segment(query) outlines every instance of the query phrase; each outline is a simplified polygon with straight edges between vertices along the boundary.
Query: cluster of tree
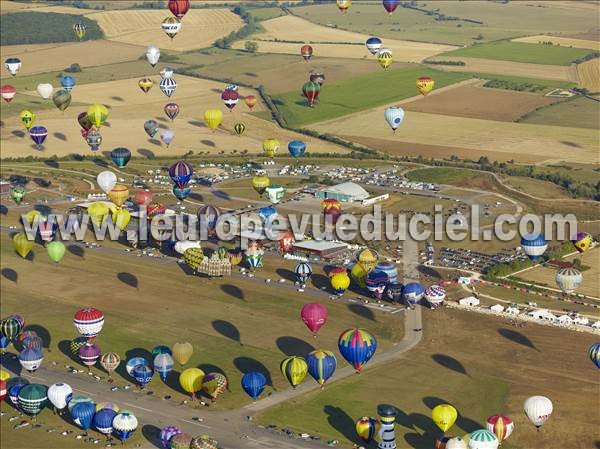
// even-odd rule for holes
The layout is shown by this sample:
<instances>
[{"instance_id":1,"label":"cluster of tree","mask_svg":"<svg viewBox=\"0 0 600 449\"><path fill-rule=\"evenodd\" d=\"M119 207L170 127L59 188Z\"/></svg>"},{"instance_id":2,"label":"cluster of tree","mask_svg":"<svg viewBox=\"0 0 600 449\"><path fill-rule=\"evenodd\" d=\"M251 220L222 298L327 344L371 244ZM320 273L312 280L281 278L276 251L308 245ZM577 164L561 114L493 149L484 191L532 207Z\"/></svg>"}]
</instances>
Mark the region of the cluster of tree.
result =
<instances>
[{"instance_id":1,"label":"cluster of tree","mask_svg":"<svg viewBox=\"0 0 600 449\"><path fill-rule=\"evenodd\" d=\"M531 267L533 263L530 259L522 260L515 260L505 263L500 263L489 267L485 270L485 274L488 279L495 279L506 276L523 269Z\"/></svg>"},{"instance_id":2,"label":"cluster of tree","mask_svg":"<svg viewBox=\"0 0 600 449\"><path fill-rule=\"evenodd\" d=\"M486 87L517 91L526 92L538 92L543 91L547 87L541 85L530 83L523 83L505 80L495 79L486 82L483 86Z\"/></svg>"},{"instance_id":3,"label":"cluster of tree","mask_svg":"<svg viewBox=\"0 0 600 449\"><path fill-rule=\"evenodd\" d=\"M101 5L92 5L83 1L77 0L70 1L66 0L53 0L44 2L50 5L67 6L80 9L101 10L106 10L105 5L99 4Z\"/></svg>"},{"instance_id":4,"label":"cluster of tree","mask_svg":"<svg viewBox=\"0 0 600 449\"><path fill-rule=\"evenodd\" d=\"M82 70L81 66L77 63L72 63L70 66L65 68L64 71L64 72L69 73L78 73L82 71Z\"/></svg>"},{"instance_id":5,"label":"cluster of tree","mask_svg":"<svg viewBox=\"0 0 600 449\"><path fill-rule=\"evenodd\" d=\"M591 60L591 59L600 58L600 52L596 51L593 52L573 61L573 63L578 64Z\"/></svg>"},{"instance_id":6,"label":"cluster of tree","mask_svg":"<svg viewBox=\"0 0 600 449\"><path fill-rule=\"evenodd\" d=\"M258 27L255 19L247 9L245 5L240 5L233 8L233 12L241 17L245 24L241 29L231 32L228 36L216 40L213 45L216 47L224 49L230 47L232 43L238 40L243 39L258 31Z\"/></svg>"},{"instance_id":7,"label":"cluster of tree","mask_svg":"<svg viewBox=\"0 0 600 449\"><path fill-rule=\"evenodd\" d=\"M479 25L483 25L483 22L477 20L471 19L462 18L454 16L448 16L440 12L440 8L433 10L429 10L418 7L417 1L406 1L399 3L401 7L418 11L423 13L428 16L432 16L436 21L461 21L475 24Z\"/></svg>"},{"instance_id":8,"label":"cluster of tree","mask_svg":"<svg viewBox=\"0 0 600 449\"><path fill-rule=\"evenodd\" d=\"M459 66L464 66L467 64L463 61L447 60L427 60L423 62L427 63L425 64L438 65Z\"/></svg>"},{"instance_id":9,"label":"cluster of tree","mask_svg":"<svg viewBox=\"0 0 600 449\"><path fill-rule=\"evenodd\" d=\"M102 39L104 35L97 22L81 15L46 12L26 11L0 15L0 27L2 31L0 35L0 45L11 45L67 42L78 41L73 31L73 24L82 23L88 26L84 40Z\"/></svg>"}]
</instances>

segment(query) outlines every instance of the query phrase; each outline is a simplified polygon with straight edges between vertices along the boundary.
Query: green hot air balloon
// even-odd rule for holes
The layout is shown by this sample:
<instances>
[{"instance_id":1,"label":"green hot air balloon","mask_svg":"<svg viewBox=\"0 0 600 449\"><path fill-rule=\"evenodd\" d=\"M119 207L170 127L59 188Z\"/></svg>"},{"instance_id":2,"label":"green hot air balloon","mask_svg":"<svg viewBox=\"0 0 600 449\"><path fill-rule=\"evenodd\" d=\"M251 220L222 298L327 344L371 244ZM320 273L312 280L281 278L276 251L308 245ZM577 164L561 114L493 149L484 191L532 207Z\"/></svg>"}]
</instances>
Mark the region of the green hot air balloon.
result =
<instances>
[{"instance_id":1,"label":"green hot air balloon","mask_svg":"<svg viewBox=\"0 0 600 449\"><path fill-rule=\"evenodd\" d=\"M66 249L65 245L59 241L53 241L47 244L47 249L48 255L53 262L58 263L61 261L64 256Z\"/></svg>"},{"instance_id":2,"label":"green hot air balloon","mask_svg":"<svg viewBox=\"0 0 600 449\"><path fill-rule=\"evenodd\" d=\"M7 338L12 341L14 341L22 330L22 326L20 321L14 317L10 317L1 321L1 333Z\"/></svg>"},{"instance_id":3,"label":"green hot air balloon","mask_svg":"<svg viewBox=\"0 0 600 449\"><path fill-rule=\"evenodd\" d=\"M58 109L64 112L67 109L71 102L71 95L68 91L64 89L60 89L54 93L52 98L55 105Z\"/></svg>"},{"instance_id":4,"label":"green hot air balloon","mask_svg":"<svg viewBox=\"0 0 600 449\"><path fill-rule=\"evenodd\" d=\"M19 408L26 414L33 417L37 416L42 410L46 404L47 400L47 387L40 384L28 384L19 391L18 400Z\"/></svg>"},{"instance_id":5,"label":"green hot air balloon","mask_svg":"<svg viewBox=\"0 0 600 449\"><path fill-rule=\"evenodd\" d=\"M23 187L17 186L16 186L11 189L10 193L11 197L17 205L19 205L24 197L26 193L26 191Z\"/></svg>"}]
</instances>

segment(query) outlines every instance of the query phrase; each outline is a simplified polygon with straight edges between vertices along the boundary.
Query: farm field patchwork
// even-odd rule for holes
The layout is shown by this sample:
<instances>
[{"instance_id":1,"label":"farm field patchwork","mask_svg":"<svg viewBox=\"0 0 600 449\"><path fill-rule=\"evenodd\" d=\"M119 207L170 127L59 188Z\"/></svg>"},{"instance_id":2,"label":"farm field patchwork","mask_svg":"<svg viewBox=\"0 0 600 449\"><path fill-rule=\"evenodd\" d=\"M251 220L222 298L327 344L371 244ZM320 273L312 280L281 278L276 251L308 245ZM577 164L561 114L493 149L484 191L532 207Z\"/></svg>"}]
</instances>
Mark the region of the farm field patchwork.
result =
<instances>
[{"instance_id":1,"label":"farm field patchwork","mask_svg":"<svg viewBox=\"0 0 600 449\"><path fill-rule=\"evenodd\" d=\"M571 38L551 35L536 35L534 36L530 36L513 39L511 41L516 42L542 44L545 42L550 42L554 45L564 47L568 47L590 49L600 51L600 42L596 40Z\"/></svg>"},{"instance_id":2,"label":"farm field patchwork","mask_svg":"<svg viewBox=\"0 0 600 449\"><path fill-rule=\"evenodd\" d=\"M574 98L551 105L529 113L519 119L519 123L528 123L558 126L576 127L596 129L600 120L600 112L598 102L588 98L582 97Z\"/></svg>"},{"instance_id":3,"label":"farm field patchwork","mask_svg":"<svg viewBox=\"0 0 600 449\"><path fill-rule=\"evenodd\" d=\"M579 79L579 84L583 87L590 91L595 93L600 92L600 58L596 58L577 65L577 75Z\"/></svg>"}]
</instances>

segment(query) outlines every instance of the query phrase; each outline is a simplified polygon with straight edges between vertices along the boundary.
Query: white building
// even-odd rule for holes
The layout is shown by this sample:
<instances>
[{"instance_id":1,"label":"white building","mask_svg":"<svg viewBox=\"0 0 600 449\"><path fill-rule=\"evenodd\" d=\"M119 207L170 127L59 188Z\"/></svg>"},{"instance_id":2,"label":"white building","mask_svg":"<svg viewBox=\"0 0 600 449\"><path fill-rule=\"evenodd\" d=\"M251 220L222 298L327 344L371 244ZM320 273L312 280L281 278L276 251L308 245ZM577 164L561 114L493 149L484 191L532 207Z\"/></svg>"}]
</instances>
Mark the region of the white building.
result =
<instances>
[{"instance_id":1,"label":"white building","mask_svg":"<svg viewBox=\"0 0 600 449\"><path fill-rule=\"evenodd\" d=\"M595 329L600 329L600 321L597 321L593 323L591 327Z\"/></svg>"},{"instance_id":2,"label":"white building","mask_svg":"<svg viewBox=\"0 0 600 449\"><path fill-rule=\"evenodd\" d=\"M503 306L499 304L496 304L490 307L491 312L492 311L498 313L500 313L504 311L504 307Z\"/></svg>"},{"instance_id":3,"label":"white building","mask_svg":"<svg viewBox=\"0 0 600 449\"><path fill-rule=\"evenodd\" d=\"M477 306L481 303L479 299L474 297L475 296L470 296L461 299L457 302L462 305L473 306L471 307Z\"/></svg>"},{"instance_id":4,"label":"white building","mask_svg":"<svg viewBox=\"0 0 600 449\"><path fill-rule=\"evenodd\" d=\"M329 198L336 199L342 202L347 202L362 201L368 199L370 195L363 187L353 182L345 182L337 185L327 187L320 190L315 193L315 197L322 199Z\"/></svg>"},{"instance_id":5,"label":"white building","mask_svg":"<svg viewBox=\"0 0 600 449\"><path fill-rule=\"evenodd\" d=\"M565 326L572 325L573 323L573 319L568 315L560 315L556 320L556 322L560 324Z\"/></svg>"},{"instance_id":6,"label":"white building","mask_svg":"<svg viewBox=\"0 0 600 449\"><path fill-rule=\"evenodd\" d=\"M583 325L588 325L589 323L589 319L578 315L573 318L573 322L574 324Z\"/></svg>"},{"instance_id":7,"label":"white building","mask_svg":"<svg viewBox=\"0 0 600 449\"><path fill-rule=\"evenodd\" d=\"M509 307L504 311L508 314L513 315L517 315L521 312L520 311L517 307Z\"/></svg>"},{"instance_id":8,"label":"white building","mask_svg":"<svg viewBox=\"0 0 600 449\"><path fill-rule=\"evenodd\" d=\"M548 321L556 321L557 317L551 313L546 309L537 309L527 313L527 316L536 319Z\"/></svg>"}]
</instances>

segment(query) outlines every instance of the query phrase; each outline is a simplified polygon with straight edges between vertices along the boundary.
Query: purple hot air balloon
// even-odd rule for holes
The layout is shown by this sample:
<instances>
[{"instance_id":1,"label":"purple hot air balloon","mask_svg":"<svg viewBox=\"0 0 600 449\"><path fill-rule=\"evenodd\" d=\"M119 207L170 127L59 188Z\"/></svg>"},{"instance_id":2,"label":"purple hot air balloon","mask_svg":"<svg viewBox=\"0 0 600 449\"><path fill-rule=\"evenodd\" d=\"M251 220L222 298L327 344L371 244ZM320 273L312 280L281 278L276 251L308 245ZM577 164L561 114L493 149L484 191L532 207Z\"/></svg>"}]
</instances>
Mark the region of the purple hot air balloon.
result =
<instances>
[{"instance_id":1,"label":"purple hot air balloon","mask_svg":"<svg viewBox=\"0 0 600 449\"><path fill-rule=\"evenodd\" d=\"M36 149L40 150L48 134L48 130L43 126L34 126L29 129L30 136L36 145Z\"/></svg>"},{"instance_id":2,"label":"purple hot air balloon","mask_svg":"<svg viewBox=\"0 0 600 449\"><path fill-rule=\"evenodd\" d=\"M101 354L101 350L96 344L92 343L88 343L79 349L79 356L83 364L87 366L89 371L93 365L94 366Z\"/></svg>"},{"instance_id":3,"label":"purple hot air balloon","mask_svg":"<svg viewBox=\"0 0 600 449\"><path fill-rule=\"evenodd\" d=\"M383 0L383 6L388 13L388 14L392 14L400 4L400 0Z\"/></svg>"},{"instance_id":4,"label":"purple hot air balloon","mask_svg":"<svg viewBox=\"0 0 600 449\"><path fill-rule=\"evenodd\" d=\"M160 433L160 441L164 449L169 449L169 440L175 435L182 433L181 429L175 426L168 426L164 428L163 428Z\"/></svg>"}]
</instances>

